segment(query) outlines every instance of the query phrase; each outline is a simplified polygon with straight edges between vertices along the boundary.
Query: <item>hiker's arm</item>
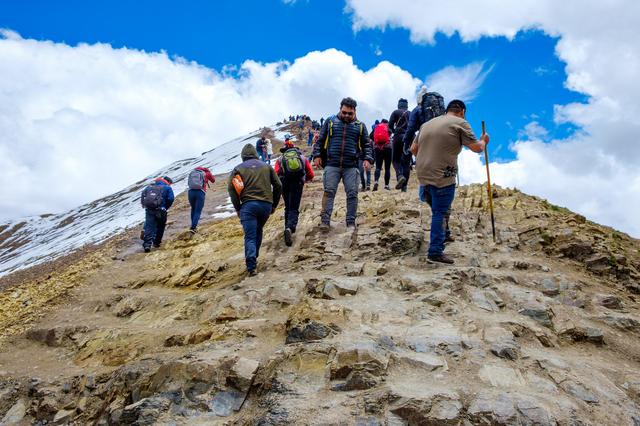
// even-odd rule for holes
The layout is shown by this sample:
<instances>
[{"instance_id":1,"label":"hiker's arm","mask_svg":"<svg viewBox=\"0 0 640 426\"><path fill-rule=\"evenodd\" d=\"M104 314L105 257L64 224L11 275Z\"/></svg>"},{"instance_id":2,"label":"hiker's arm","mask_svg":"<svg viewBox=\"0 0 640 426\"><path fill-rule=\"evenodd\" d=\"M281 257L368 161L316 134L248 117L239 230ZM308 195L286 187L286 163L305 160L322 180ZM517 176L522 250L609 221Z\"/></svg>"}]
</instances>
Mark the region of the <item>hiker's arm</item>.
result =
<instances>
[{"instance_id":1,"label":"hiker's arm","mask_svg":"<svg viewBox=\"0 0 640 426\"><path fill-rule=\"evenodd\" d=\"M370 165L374 163L373 156L373 151L372 147L371 140L364 130L363 132L361 144L362 142L362 158L363 160L368 162Z\"/></svg>"},{"instance_id":2,"label":"hiker's arm","mask_svg":"<svg viewBox=\"0 0 640 426\"><path fill-rule=\"evenodd\" d=\"M306 182L309 182L313 180L315 176L310 162L306 157L305 159L305 171L306 169L305 178Z\"/></svg>"},{"instance_id":3,"label":"hiker's arm","mask_svg":"<svg viewBox=\"0 0 640 426\"><path fill-rule=\"evenodd\" d=\"M240 212L241 204L240 199L238 195L232 182L233 179L236 174L237 173L235 169L234 169L229 176L227 188L230 199L233 205L236 212Z\"/></svg>"},{"instance_id":4,"label":"hiker's arm","mask_svg":"<svg viewBox=\"0 0 640 426\"><path fill-rule=\"evenodd\" d=\"M210 171L206 171L208 172L205 172L205 176L208 181L212 183L215 183L215 177Z\"/></svg>"},{"instance_id":5,"label":"hiker's arm","mask_svg":"<svg viewBox=\"0 0 640 426\"><path fill-rule=\"evenodd\" d=\"M168 187L167 190L167 196L165 201L167 210L171 207L174 202L175 198L174 193L171 187Z\"/></svg>"},{"instance_id":6,"label":"hiker's arm","mask_svg":"<svg viewBox=\"0 0 640 426\"><path fill-rule=\"evenodd\" d=\"M280 180L273 169L270 167L271 181L273 195L272 212L276 210L280 200L282 192L282 185Z\"/></svg>"},{"instance_id":7,"label":"hiker's arm","mask_svg":"<svg viewBox=\"0 0 640 426\"><path fill-rule=\"evenodd\" d=\"M275 173L279 176L280 175L281 167L280 163L280 159L279 159L275 161L274 168Z\"/></svg>"},{"instance_id":8,"label":"hiker's arm","mask_svg":"<svg viewBox=\"0 0 640 426\"><path fill-rule=\"evenodd\" d=\"M390 132L391 133L395 132L395 128L397 117L396 111L395 111L393 112L392 112L389 119L389 123L388 127Z\"/></svg>"},{"instance_id":9,"label":"hiker's arm","mask_svg":"<svg viewBox=\"0 0 640 426\"><path fill-rule=\"evenodd\" d=\"M418 123L418 115L417 110L414 109L410 114L406 132L403 139L403 144L405 148L410 146L413 141L415 133L418 129L417 127Z\"/></svg>"},{"instance_id":10,"label":"hiker's arm","mask_svg":"<svg viewBox=\"0 0 640 426\"><path fill-rule=\"evenodd\" d=\"M320 131L317 139L313 146L313 159L317 158L321 156L321 146L328 134L329 130L329 120L325 120L325 121Z\"/></svg>"},{"instance_id":11,"label":"hiker's arm","mask_svg":"<svg viewBox=\"0 0 640 426\"><path fill-rule=\"evenodd\" d=\"M468 147L471 150L476 153L482 152L485 148L489 141L489 137L485 132L478 141L475 135L468 122L465 122L460 125L459 132L461 144Z\"/></svg>"},{"instance_id":12,"label":"hiker's arm","mask_svg":"<svg viewBox=\"0 0 640 426\"><path fill-rule=\"evenodd\" d=\"M419 149L418 139L420 138L415 138L415 139L412 143L410 148L410 152L416 157Z\"/></svg>"}]
</instances>

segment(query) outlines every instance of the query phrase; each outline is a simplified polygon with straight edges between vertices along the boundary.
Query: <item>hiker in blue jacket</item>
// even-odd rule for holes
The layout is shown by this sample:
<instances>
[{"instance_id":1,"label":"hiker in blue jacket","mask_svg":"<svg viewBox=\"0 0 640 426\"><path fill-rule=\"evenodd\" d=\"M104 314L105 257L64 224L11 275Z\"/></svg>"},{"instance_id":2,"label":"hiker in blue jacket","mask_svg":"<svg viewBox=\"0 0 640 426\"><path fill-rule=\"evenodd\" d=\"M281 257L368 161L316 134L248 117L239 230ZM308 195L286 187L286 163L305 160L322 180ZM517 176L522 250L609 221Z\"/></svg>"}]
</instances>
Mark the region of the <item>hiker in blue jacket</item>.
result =
<instances>
[{"instance_id":1,"label":"hiker in blue jacket","mask_svg":"<svg viewBox=\"0 0 640 426\"><path fill-rule=\"evenodd\" d=\"M151 249L152 245L157 248L160 246L165 230L167 219L167 211L172 205L175 198L171 185L173 182L171 178L165 176L155 179L154 183L148 186L142 191L141 198L141 203L145 211L144 237L143 244L144 251L148 253Z\"/></svg>"}]
</instances>

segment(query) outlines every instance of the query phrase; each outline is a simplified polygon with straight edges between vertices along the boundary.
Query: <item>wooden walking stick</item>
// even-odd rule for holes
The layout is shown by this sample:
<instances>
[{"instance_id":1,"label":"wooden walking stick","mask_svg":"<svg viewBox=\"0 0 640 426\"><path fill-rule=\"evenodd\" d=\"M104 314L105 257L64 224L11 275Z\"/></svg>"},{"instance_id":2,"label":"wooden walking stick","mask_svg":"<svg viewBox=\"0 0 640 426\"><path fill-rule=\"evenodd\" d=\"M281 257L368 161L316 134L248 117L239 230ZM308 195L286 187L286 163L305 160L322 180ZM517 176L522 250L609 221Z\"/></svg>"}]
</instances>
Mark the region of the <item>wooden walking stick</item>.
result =
<instances>
[{"instance_id":1,"label":"wooden walking stick","mask_svg":"<svg viewBox=\"0 0 640 426\"><path fill-rule=\"evenodd\" d=\"M492 194L490 176L489 163L488 154L486 145L484 150L485 158L485 162L487 174L488 192L490 211L491 215L492 233L494 244L496 240L495 226L493 205L492 198ZM482 124L482 134L485 135L485 123L483 119Z\"/></svg>"}]
</instances>

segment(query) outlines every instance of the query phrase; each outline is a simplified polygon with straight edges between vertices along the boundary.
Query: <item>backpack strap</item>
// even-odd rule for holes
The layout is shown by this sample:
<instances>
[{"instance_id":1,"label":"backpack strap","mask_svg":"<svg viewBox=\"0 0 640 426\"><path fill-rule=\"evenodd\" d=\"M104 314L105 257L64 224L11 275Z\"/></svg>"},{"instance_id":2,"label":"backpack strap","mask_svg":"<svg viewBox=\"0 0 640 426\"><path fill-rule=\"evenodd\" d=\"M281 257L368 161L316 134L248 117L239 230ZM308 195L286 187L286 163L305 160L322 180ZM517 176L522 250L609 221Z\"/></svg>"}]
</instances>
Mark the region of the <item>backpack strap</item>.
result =
<instances>
[{"instance_id":1,"label":"backpack strap","mask_svg":"<svg viewBox=\"0 0 640 426\"><path fill-rule=\"evenodd\" d=\"M363 148L361 143L363 131L363 124L361 121L360 126L360 128L358 142L358 146L360 151L363 151Z\"/></svg>"},{"instance_id":2,"label":"backpack strap","mask_svg":"<svg viewBox=\"0 0 640 426\"><path fill-rule=\"evenodd\" d=\"M333 132L332 133L333 127L333 117L331 117L328 119L329 123L329 131L325 140L324 147L325 150L329 148L328 147L329 141L332 136Z\"/></svg>"}]
</instances>

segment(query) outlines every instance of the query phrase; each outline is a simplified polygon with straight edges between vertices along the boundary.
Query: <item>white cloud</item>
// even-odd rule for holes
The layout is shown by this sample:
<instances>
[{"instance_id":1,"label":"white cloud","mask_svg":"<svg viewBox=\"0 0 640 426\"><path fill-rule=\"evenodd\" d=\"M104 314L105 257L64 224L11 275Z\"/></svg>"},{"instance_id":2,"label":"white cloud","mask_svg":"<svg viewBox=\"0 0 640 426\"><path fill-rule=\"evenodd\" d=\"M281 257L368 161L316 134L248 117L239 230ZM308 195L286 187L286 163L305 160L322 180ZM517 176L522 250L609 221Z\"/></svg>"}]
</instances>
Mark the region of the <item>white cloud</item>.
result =
<instances>
[{"instance_id":1,"label":"white cloud","mask_svg":"<svg viewBox=\"0 0 640 426\"><path fill-rule=\"evenodd\" d=\"M442 94L446 100L461 99L467 102L472 100L477 94L482 84L493 68L492 66L485 70L484 63L479 62L475 62L462 67L458 67L448 66L428 76L426 80L426 85L429 90L433 90Z\"/></svg>"},{"instance_id":2,"label":"white cloud","mask_svg":"<svg viewBox=\"0 0 640 426\"><path fill-rule=\"evenodd\" d=\"M0 199L0 220L28 215L62 211L118 190L178 159L197 155L235 137L276 122L289 114L305 113L317 118L336 112L341 98L351 95L359 102L358 115L367 123L387 115L395 108L398 97L413 97L416 89L422 82L397 66L385 61L366 71L359 69L348 54L332 49L310 53L290 63L283 62L263 64L248 60L237 68L228 67L218 72L180 58L171 60L164 52L152 53L129 49L115 49L107 44L69 46L65 44L23 39L14 32L0 30L0 166L3 173L3 190Z\"/></svg>"},{"instance_id":3,"label":"white cloud","mask_svg":"<svg viewBox=\"0 0 640 426\"><path fill-rule=\"evenodd\" d=\"M354 29L396 27L408 28L415 43L433 43L436 32L452 35L457 32L463 41L470 42L480 38L501 36L512 38L521 30L537 29L559 39L555 52L566 65L566 87L589 96L589 102L555 106L556 123L573 123L581 129L567 140L558 140L542 143L540 129L525 129L524 139L515 144L516 160L506 164L496 164L496 183L520 188L582 213L593 219L640 237L640 219L633 212L640 210L640 150L635 149L635 137L640 131L640 85L634 83L640 73L640 2L633 0L612 0L604 2L537 0L523 0L505 6L502 0L473 1L465 0L443 4L432 0L399 0L392 4L381 0L347 0L348 8L353 15ZM482 174L468 169L467 175L482 181ZM480 166L469 160L466 165L471 169Z\"/></svg>"}]
</instances>

